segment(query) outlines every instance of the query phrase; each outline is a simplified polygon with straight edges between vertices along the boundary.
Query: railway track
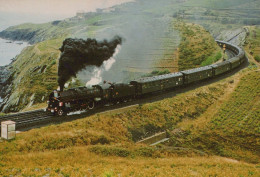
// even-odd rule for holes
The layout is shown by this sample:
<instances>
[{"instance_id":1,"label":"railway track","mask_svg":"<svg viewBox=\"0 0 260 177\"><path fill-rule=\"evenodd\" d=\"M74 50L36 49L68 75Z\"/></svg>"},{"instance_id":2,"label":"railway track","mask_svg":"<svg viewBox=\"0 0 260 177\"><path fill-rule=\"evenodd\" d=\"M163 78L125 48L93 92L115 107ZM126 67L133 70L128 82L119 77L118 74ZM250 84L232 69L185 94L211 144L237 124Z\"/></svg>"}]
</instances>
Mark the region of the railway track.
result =
<instances>
[{"instance_id":1,"label":"railway track","mask_svg":"<svg viewBox=\"0 0 260 177\"><path fill-rule=\"evenodd\" d=\"M46 121L50 121L53 117L53 116L49 114L42 109L38 109L40 110L36 110L27 112L17 113L9 115L3 116L0 117L0 122L10 120L16 122L16 129L19 130L22 128L33 126L38 123L41 123ZM0 129L1 131L1 126Z\"/></svg>"},{"instance_id":2,"label":"railway track","mask_svg":"<svg viewBox=\"0 0 260 177\"><path fill-rule=\"evenodd\" d=\"M135 104L152 102L153 100L157 100L159 96L155 95L154 94L153 98L145 98L142 100L137 100L127 103L125 103L121 105L114 105L110 107L104 107L95 109L82 114L83 115L77 115L65 116L57 117L50 114L42 109L27 112L17 113L0 117L0 122L4 121L9 120L16 122L16 130L26 130L30 129L34 127L40 127L47 124L54 123L59 123L67 121L69 121L82 118L88 116L105 111L109 111L113 109L116 109ZM230 50L227 50L228 54L229 52L229 57L232 57L236 55L236 53ZM200 85L205 85L205 83L201 83L199 84L194 84L194 87L198 87ZM173 95L179 92L185 92L186 88L180 90L175 93ZM160 99L166 97L163 95L159 95ZM173 94L168 92L168 93L165 94L170 96ZM210 84L212 82L217 82L215 81L217 80L206 83L206 84ZM191 88L192 90L193 86L187 86ZM224 74L227 75L229 74ZM0 129L1 131L1 126Z\"/></svg>"}]
</instances>

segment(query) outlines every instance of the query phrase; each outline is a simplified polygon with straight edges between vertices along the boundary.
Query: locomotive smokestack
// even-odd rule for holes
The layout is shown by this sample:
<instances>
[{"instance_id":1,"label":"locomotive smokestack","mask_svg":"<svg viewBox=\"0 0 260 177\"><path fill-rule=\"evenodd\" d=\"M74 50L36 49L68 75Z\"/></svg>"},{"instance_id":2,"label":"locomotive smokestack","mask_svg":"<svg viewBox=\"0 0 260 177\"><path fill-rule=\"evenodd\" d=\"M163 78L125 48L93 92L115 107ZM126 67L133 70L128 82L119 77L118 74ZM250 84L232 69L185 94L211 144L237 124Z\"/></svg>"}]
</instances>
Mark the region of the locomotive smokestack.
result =
<instances>
[{"instance_id":1,"label":"locomotive smokestack","mask_svg":"<svg viewBox=\"0 0 260 177\"><path fill-rule=\"evenodd\" d=\"M81 39L75 39L69 38L64 40L62 46L59 50L62 52L59 60L58 73L58 81L61 91L63 91L65 83L72 77L76 77L77 73L86 67L92 65L100 67L102 63L112 57L114 53L117 46L122 43L122 37L116 36L110 41L105 40L100 42L95 39L89 39L85 40Z\"/></svg>"}]
</instances>

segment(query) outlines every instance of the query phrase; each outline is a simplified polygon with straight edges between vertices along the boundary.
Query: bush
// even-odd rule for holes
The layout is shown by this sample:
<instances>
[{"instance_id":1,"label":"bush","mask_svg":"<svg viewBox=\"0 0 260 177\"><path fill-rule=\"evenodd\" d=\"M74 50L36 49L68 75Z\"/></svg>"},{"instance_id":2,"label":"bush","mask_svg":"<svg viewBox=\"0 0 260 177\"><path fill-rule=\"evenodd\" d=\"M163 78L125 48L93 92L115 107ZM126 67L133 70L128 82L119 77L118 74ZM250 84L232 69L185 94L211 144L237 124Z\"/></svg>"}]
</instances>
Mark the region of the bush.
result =
<instances>
[{"instance_id":1,"label":"bush","mask_svg":"<svg viewBox=\"0 0 260 177\"><path fill-rule=\"evenodd\" d=\"M56 60L53 60L51 64L51 66L55 65L56 64Z\"/></svg>"},{"instance_id":2,"label":"bush","mask_svg":"<svg viewBox=\"0 0 260 177\"><path fill-rule=\"evenodd\" d=\"M155 151L156 150L150 147L144 147L139 149L138 149L136 153L141 156L146 157L153 157L153 155Z\"/></svg>"},{"instance_id":3,"label":"bush","mask_svg":"<svg viewBox=\"0 0 260 177\"><path fill-rule=\"evenodd\" d=\"M257 62L260 62L260 56L258 55L254 57Z\"/></svg>"},{"instance_id":4,"label":"bush","mask_svg":"<svg viewBox=\"0 0 260 177\"><path fill-rule=\"evenodd\" d=\"M216 62L220 59L222 58L222 56L221 52L218 52L214 57L212 56L209 57L201 63L201 66L206 66L212 64Z\"/></svg>"},{"instance_id":5,"label":"bush","mask_svg":"<svg viewBox=\"0 0 260 177\"><path fill-rule=\"evenodd\" d=\"M150 123L149 123L147 124L146 124L140 127L136 127L130 128L127 130L130 132L132 136L132 140L136 142L136 141L141 140L141 139L152 135L158 132L162 131L162 128L157 126Z\"/></svg>"},{"instance_id":6,"label":"bush","mask_svg":"<svg viewBox=\"0 0 260 177\"><path fill-rule=\"evenodd\" d=\"M126 157L130 155L130 151L127 150L127 149L116 147L99 146L95 146L90 148L90 152L92 152L103 155L107 156L111 156L111 155L113 156Z\"/></svg>"}]
</instances>

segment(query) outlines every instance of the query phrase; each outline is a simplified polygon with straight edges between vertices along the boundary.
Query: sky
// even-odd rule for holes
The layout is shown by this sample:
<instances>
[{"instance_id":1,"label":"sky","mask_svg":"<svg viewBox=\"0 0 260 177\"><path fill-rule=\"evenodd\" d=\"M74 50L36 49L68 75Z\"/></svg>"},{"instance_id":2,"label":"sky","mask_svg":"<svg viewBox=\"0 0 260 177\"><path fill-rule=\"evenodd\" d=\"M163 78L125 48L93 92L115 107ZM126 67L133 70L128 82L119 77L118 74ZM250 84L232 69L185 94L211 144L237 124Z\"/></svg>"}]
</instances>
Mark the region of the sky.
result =
<instances>
[{"instance_id":1,"label":"sky","mask_svg":"<svg viewBox=\"0 0 260 177\"><path fill-rule=\"evenodd\" d=\"M125 2L131 1L129 0L0 0L0 12L13 13L13 12L23 14L37 15L41 14L45 16L47 15L60 16L69 17L73 16L79 11L95 11L96 8L104 8L108 7Z\"/></svg>"}]
</instances>

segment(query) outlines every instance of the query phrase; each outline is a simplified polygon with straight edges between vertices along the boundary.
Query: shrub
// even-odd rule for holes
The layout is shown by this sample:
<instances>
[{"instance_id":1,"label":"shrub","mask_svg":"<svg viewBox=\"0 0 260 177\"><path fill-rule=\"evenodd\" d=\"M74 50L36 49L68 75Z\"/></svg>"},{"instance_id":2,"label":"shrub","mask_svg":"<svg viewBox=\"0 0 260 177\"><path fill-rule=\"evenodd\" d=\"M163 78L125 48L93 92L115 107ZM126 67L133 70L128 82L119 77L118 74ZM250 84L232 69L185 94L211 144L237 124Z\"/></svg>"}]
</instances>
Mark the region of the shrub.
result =
<instances>
[{"instance_id":1,"label":"shrub","mask_svg":"<svg viewBox=\"0 0 260 177\"><path fill-rule=\"evenodd\" d=\"M258 55L254 57L257 62L260 62L260 56Z\"/></svg>"},{"instance_id":2,"label":"shrub","mask_svg":"<svg viewBox=\"0 0 260 177\"><path fill-rule=\"evenodd\" d=\"M212 64L216 62L220 59L221 59L222 55L221 52L218 52L214 57L212 56L209 57L201 63L201 66L206 66Z\"/></svg>"},{"instance_id":3,"label":"shrub","mask_svg":"<svg viewBox=\"0 0 260 177\"><path fill-rule=\"evenodd\" d=\"M156 150L150 147L144 147L139 149L138 149L136 153L138 153L136 154L144 157L152 157L155 151Z\"/></svg>"},{"instance_id":4,"label":"shrub","mask_svg":"<svg viewBox=\"0 0 260 177\"><path fill-rule=\"evenodd\" d=\"M56 63L56 61L54 59L51 64L51 66L55 65Z\"/></svg>"},{"instance_id":5,"label":"shrub","mask_svg":"<svg viewBox=\"0 0 260 177\"><path fill-rule=\"evenodd\" d=\"M126 157L130 155L130 151L126 149L117 147L113 147L101 146L95 146L90 148L90 152L92 152L103 155L108 156L113 156Z\"/></svg>"}]
</instances>

